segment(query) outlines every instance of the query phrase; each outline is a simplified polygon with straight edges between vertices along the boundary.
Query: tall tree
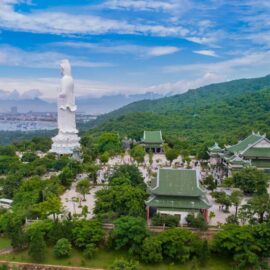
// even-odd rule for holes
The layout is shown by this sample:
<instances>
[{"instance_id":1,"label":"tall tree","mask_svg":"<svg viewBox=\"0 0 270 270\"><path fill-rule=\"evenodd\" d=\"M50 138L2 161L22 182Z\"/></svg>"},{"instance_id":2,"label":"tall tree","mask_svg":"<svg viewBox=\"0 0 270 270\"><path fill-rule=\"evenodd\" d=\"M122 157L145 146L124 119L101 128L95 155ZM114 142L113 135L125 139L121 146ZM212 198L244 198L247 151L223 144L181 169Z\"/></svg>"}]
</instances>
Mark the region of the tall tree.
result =
<instances>
[{"instance_id":1,"label":"tall tree","mask_svg":"<svg viewBox=\"0 0 270 270\"><path fill-rule=\"evenodd\" d=\"M165 150L165 155L168 161L169 159L170 163L170 164L178 157L179 153L179 151L175 149L171 148L167 148L169 149Z\"/></svg>"},{"instance_id":2,"label":"tall tree","mask_svg":"<svg viewBox=\"0 0 270 270\"><path fill-rule=\"evenodd\" d=\"M131 149L130 154L133 159L138 162L138 164L142 163L144 162L145 150L143 146L140 145L136 145Z\"/></svg>"},{"instance_id":3,"label":"tall tree","mask_svg":"<svg viewBox=\"0 0 270 270\"><path fill-rule=\"evenodd\" d=\"M89 193L90 185L90 183L88 179L82 179L84 180L80 180L77 184L76 187L76 191L83 195L83 199L84 201L86 200L85 195Z\"/></svg>"},{"instance_id":4,"label":"tall tree","mask_svg":"<svg viewBox=\"0 0 270 270\"><path fill-rule=\"evenodd\" d=\"M231 203L235 206L235 218L237 218L238 212L238 208L241 203L241 202L243 198L243 192L240 190L234 190L230 196Z\"/></svg>"},{"instance_id":5,"label":"tall tree","mask_svg":"<svg viewBox=\"0 0 270 270\"><path fill-rule=\"evenodd\" d=\"M33 260L33 261L38 262L42 262L45 258L45 252L46 244L44 240L43 234L41 231L37 230L31 235L29 247L29 254Z\"/></svg>"}]
</instances>

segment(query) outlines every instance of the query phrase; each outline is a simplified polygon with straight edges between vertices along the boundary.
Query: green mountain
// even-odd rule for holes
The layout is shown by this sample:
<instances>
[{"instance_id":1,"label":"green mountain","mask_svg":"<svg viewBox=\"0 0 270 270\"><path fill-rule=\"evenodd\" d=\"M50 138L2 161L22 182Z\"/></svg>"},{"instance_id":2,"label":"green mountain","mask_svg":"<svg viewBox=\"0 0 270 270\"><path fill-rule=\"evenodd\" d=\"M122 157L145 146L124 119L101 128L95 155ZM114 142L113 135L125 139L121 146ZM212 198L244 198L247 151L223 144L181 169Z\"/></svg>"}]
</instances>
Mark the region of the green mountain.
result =
<instances>
[{"instance_id":1,"label":"green mountain","mask_svg":"<svg viewBox=\"0 0 270 270\"><path fill-rule=\"evenodd\" d=\"M253 130L265 132L270 136L270 75L261 78L251 79L244 79L210 85L196 89L187 91L186 93L154 100L146 100L132 103L122 108L102 116L92 123L95 128L90 132L113 131L119 132L122 135L137 138L141 138L143 130L149 130L153 129L162 130L165 138L170 141L188 142L195 147L210 143L217 141L222 144L229 143L235 143L237 139L243 137Z\"/></svg>"}]
</instances>

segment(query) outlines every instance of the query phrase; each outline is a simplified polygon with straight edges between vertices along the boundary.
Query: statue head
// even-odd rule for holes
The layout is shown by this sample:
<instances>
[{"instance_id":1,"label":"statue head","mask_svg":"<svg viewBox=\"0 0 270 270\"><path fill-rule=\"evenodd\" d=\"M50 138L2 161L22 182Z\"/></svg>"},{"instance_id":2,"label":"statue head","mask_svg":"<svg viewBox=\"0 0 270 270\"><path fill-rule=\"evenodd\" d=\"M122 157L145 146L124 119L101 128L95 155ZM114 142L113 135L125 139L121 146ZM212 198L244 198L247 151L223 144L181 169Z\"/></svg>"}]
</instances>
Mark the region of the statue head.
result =
<instances>
[{"instance_id":1,"label":"statue head","mask_svg":"<svg viewBox=\"0 0 270 270\"><path fill-rule=\"evenodd\" d=\"M68 59L65 59L60 62L61 71L61 75L63 76L68 75L66 76L71 76L71 67L70 63Z\"/></svg>"}]
</instances>

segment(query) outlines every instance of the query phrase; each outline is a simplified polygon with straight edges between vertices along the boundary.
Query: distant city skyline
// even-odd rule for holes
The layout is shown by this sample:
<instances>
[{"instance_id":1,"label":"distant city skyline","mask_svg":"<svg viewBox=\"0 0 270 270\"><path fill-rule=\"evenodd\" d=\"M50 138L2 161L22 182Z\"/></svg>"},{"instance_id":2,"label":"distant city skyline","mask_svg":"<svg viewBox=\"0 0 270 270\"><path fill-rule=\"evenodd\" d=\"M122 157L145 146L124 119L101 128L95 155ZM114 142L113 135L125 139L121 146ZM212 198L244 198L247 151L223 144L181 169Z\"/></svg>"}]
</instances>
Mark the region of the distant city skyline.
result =
<instances>
[{"instance_id":1,"label":"distant city skyline","mask_svg":"<svg viewBox=\"0 0 270 270\"><path fill-rule=\"evenodd\" d=\"M71 62L78 96L85 95L95 97L116 94L136 94L150 92L162 94L171 93L181 93L187 90L211 83L225 81L233 79L263 76L270 73L270 25L269 21L270 3L266 0L233 0L229 1L221 0L94 0L77 1L65 0L57 1L49 0L43 1L31 0L1 0L0 8L0 89L6 91L17 90L20 94L35 95L45 98L55 98L60 76L59 63L61 59L68 58Z\"/></svg>"}]
</instances>

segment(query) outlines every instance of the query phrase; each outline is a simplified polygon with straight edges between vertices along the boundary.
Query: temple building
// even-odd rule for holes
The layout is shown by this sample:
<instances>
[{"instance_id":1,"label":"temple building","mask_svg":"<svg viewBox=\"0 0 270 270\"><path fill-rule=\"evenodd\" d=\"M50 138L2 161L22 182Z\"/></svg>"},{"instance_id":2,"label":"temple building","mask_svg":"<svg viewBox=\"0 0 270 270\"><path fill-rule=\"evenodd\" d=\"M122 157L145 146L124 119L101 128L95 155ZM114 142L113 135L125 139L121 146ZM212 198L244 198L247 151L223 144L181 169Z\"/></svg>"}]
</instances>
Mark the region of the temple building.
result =
<instances>
[{"instance_id":1,"label":"temple building","mask_svg":"<svg viewBox=\"0 0 270 270\"><path fill-rule=\"evenodd\" d=\"M146 202L147 210L147 220L149 225L151 215L157 213L164 215L173 215L179 217L179 224L186 224L186 218L189 213L197 213L201 212L207 221L208 215L208 210L211 206L207 200L205 192L200 185L200 175L198 170L190 169L159 168L157 177L151 181L151 186L149 189L150 196Z\"/></svg>"},{"instance_id":2,"label":"temple building","mask_svg":"<svg viewBox=\"0 0 270 270\"><path fill-rule=\"evenodd\" d=\"M214 147L210 147L208 153L210 157L210 162L211 164L211 159L215 159L216 164L220 163L224 165L228 175L230 176L235 171L241 170L243 168L249 166L254 166L266 172L270 173L270 141L267 139L265 134L261 135L260 133L256 133L252 132L248 137L234 145L230 146L225 146L225 148L219 150L216 143Z\"/></svg>"},{"instance_id":3,"label":"temple building","mask_svg":"<svg viewBox=\"0 0 270 270\"><path fill-rule=\"evenodd\" d=\"M213 165L214 166L218 164L220 160L220 155L218 155L222 152L222 148L220 148L220 146L215 141L215 144L211 147L208 148L208 154L210 158L209 161L210 161L210 165Z\"/></svg>"},{"instance_id":4,"label":"temple building","mask_svg":"<svg viewBox=\"0 0 270 270\"><path fill-rule=\"evenodd\" d=\"M143 137L141 141L141 144L146 148L144 149L148 152L151 151L154 153L161 153L163 150L163 145L164 141L162 137L162 132L160 131L144 131Z\"/></svg>"}]
</instances>

